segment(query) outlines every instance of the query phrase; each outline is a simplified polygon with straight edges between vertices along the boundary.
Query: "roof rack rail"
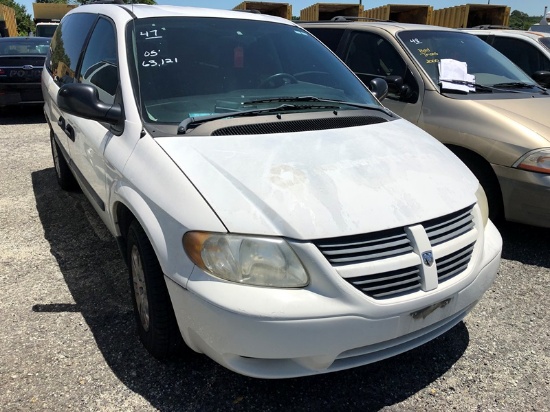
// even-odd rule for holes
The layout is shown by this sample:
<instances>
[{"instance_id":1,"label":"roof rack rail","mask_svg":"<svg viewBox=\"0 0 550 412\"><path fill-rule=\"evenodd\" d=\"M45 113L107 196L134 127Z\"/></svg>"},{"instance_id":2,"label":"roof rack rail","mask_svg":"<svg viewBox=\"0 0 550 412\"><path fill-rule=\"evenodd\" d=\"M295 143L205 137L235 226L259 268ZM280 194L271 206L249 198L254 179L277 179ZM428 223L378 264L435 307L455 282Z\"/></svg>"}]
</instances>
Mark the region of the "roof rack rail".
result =
<instances>
[{"instance_id":1,"label":"roof rack rail","mask_svg":"<svg viewBox=\"0 0 550 412\"><path fill-rule=\"evenodd\" d=\"M517 29L512 27L501 25L492 25L488 24L486 25L480 25L471 27L471 29L481 29L485 30L494 29L506 29L517 30Z\"/></svg>"},{"instance_id":2,"label":"roof rack rail","mask_svg":"<svg viewBox=\"0 0 550 412\"><path fill-rule=\"evenodd\" d=\"M378 19L374 18L366 17L344 16L335 16L330 19L330 21L336 21L340 22L347 21L367 21L386 22L390 22L391 20Z\"/></svg>"},{"instance_id":3,"label":"roof rack rail","mask_svg":"<svg viewBox=\"0 0 550 412\"><path fill-rule=\"evenodd\" d=\"M88 4L127 4L122 0L84 0L82 3L83 5ZM133 3L133 0L132 2L129 3Z\"/></svg>"}]
</instances>

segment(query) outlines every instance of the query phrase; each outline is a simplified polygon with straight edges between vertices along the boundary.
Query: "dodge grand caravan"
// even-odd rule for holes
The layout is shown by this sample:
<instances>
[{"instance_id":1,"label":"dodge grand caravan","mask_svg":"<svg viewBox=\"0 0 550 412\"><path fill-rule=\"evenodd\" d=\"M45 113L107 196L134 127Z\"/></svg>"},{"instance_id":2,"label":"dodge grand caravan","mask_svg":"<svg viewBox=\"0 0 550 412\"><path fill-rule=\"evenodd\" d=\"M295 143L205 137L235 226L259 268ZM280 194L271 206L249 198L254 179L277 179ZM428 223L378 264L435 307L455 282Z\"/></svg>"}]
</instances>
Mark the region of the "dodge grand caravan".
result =
<instances>
[{"instance_id":1,"label":"dodge grand caravan","mask_svg":"<svg viewBox=\"0 0 550 412\"><path fill-rule=\"evenodd\" d=\"M386 109L346 66L308 32L287 20L250 13L166 6L96 4L80 6L65 16L53 37L42 80L54 164L60 186L71 190L77 183L114 236L127 263L140 340L153 356L164 358L181 351L183 343L234 371L254 377L281 378L329 372L367 364L414 348L449 330L468 314L491 285L497 273L502 245L499 233L488 218L486 196L473 174L447 148L417 127ZM376 80L370 87L382 99L388 85Z\"/></svg>"}]
</instances>

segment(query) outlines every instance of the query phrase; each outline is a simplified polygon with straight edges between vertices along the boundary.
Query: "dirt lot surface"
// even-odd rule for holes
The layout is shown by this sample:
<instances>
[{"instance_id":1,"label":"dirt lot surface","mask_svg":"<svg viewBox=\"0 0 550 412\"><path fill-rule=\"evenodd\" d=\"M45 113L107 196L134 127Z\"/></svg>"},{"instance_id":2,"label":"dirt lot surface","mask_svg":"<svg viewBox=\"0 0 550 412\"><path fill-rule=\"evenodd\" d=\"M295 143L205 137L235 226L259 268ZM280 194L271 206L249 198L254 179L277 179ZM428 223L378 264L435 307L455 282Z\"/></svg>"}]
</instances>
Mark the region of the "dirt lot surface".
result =
<instances>
[{"instance_id":1,"label":"dirt lot surface","mask_svg":"<svg viewBox=\"0 0 550 412\"><path fill-rule=\"evenodd\" d=\"M232 411L321 411L350 410L419 411L550 411L550 236L547 230L512 224L499 225L504 241L503 259L496 282L469 316L445 335L417 349L391 359L347 371L307 378L271 381L248 378L230 372L202 355L193 355L166 363L160 363L149 356L139 343L135 332L126 269L119 255L115 241L103 226L82 194L62 192L57 186L50 153L48 128L39 109L0 111L0 411Z\"/></svg>"}]
</instances>

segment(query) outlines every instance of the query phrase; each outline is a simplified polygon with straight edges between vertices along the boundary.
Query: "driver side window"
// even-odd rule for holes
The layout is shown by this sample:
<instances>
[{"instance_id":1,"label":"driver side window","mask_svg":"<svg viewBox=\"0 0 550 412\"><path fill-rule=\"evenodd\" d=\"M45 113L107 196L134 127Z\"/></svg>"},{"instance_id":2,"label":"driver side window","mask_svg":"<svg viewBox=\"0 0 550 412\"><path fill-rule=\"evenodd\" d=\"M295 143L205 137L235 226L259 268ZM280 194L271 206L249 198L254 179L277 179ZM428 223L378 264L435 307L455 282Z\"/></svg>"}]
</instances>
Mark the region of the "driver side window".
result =
<instances>
[{"instance_id":1,"label":"driver side window","mask_svg":"<svg viewBox=\"0 0 550 412\"><path fill-rule=\"evenodd\" d=\"M383 78L388 82L389 90L388 98L396 100L401 100L405 99L409 102L415 103L418 87L405 62L390 42L377 34L365 32L353 32L350 37L349 45L347 52L344 56L344 61L358 76L367 85L374 77ZM406 90L402 88L403 84L407 85Z\"/></svg>"},{"instance_id":2,"label":"driver side window","mask_svg":"<svg viewBox=\"0 0 550 412\"><path fill-rule=\"evenodd\" d=\"M110 104L114 103L119 81L116 35L112 23L104 18L98 20L86 49L80 73L79 81L84 84L90 84L96 87L98 90L100 100L106 103Z\"/></svg>"}]
</instances>

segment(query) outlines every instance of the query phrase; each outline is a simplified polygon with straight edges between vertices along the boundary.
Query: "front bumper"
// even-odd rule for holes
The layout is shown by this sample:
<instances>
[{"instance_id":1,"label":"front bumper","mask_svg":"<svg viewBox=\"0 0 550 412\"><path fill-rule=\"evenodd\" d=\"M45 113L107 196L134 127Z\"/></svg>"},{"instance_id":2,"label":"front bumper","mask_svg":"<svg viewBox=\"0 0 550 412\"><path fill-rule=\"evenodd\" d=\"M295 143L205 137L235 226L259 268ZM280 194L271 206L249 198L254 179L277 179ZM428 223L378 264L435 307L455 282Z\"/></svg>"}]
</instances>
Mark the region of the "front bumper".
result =
<instances>
[{"instance_id":1,"label":"front bumper","mask_svg":"<svg viewBox=\"0 0 550 412\"><path fill-rule=\"evenodd\" d=\"M542 227L550 227L550 175L546 174L532 172L508 167L492 165L498 178L501 188L506 219L510 221Z\"/></svg>"},{"instance_id":2,"label":"front bumper","mask_svg":"<svg viewBox=\"0 0 550 412\"><path fill-rule=\"evenodd\" d=\"M432 293L429 300L420 300L411 308L410 300L399 306L403 310L396 313L395 308L379 303L373 317L372 303L361 305L354 299L346 299L345 294L329 295L308 289L290 290L251 287L199 277L189 281L187 290L166 277L168 288L181 332L187 344L196 351L204 353L225 367L241 374L263 378L288 378L336 371L367 364L405 352L433 339L453 327L465 317L491 285L498 271L502 241L494 225L489 221L485 233L482 258L475 269L476 276L467 286L459 290L450 290Z\"/></svg>"}]
</instances>

